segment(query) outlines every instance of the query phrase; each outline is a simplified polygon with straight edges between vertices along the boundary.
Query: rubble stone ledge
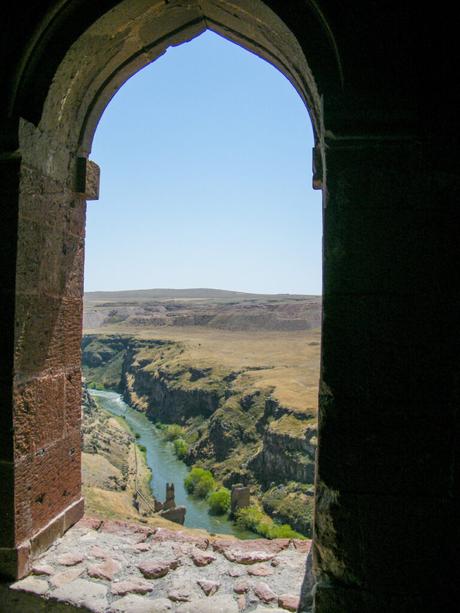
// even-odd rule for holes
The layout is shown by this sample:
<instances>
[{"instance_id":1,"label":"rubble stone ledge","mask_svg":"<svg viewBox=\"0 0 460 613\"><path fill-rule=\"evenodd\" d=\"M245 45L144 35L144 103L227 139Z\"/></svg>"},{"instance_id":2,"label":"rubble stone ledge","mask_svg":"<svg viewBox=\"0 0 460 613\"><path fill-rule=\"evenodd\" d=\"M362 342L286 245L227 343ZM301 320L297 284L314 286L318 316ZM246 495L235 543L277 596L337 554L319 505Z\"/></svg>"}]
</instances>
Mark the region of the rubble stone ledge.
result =
<instances>
[{"instance_id":1,"label":"rubble stone ledge","mask_svg":"<svg viewBox=\"0 0 460 613\"><path fill-rule=\"evenodd\" d=\"M152 527L133 523L85 517L35 561L30 575L6 588L0 589L0 611L27 613L45 612L70 613L77 611L89 611L93 613L206 613L283 612L295 610L303 579L310 542L287 539L268 540L264 539L244 540L210 536L205 533Z\"/></svg>"}]
</instances>

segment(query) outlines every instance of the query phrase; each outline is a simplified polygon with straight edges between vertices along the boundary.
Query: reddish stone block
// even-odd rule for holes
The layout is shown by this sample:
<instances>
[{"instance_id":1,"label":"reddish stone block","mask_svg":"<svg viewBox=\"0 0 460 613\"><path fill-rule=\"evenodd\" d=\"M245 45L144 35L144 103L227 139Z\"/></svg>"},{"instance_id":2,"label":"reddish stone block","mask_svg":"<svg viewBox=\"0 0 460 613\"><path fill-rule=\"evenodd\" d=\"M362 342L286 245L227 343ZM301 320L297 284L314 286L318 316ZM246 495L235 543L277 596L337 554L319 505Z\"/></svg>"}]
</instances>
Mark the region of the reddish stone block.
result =
<instances>
[{"instance_id":1,"label":"reddish stone block","mask_svg":"<svg viewBox=\"0 0 460 613\"><path fill-rule=\"evenodd\" d=\"M66 437L44 448L17 459L15 479L16 536L17 540L21 541L31 537L72 504L81 499L81 464L80 431L75 429Z\"/></svg>"},{"instance_id":2,"label":"reddish stone block","mask_svg":"<svg viewBox=\"0 0 460 613\"><path fill-rule=\"evenodd\" d=\"M82 497L80 500L73 504L65 511L64 520L64 531L66 531L75 524L83 517L84 513L84 500Z\"/></svg>"},{"instance_id":3,"label":"reddish stone block","mask_svg":"<svg viewBox=\"0 0 460 613\"><path fill-rule=\"evenodd\" d=\"M64 431L64 405L65 399L64 392L65 378L62 374L34 378L26 383L17 387L14 391L15 415L14 419L16 451L17 454L34 453L43 448L62 438Z\"/></svg>"},{"instance_id":4,"label":"reddish stone block","mask_svg":"<svg viewBox=\"0 0 460 613\"><path fill-rule=\"evenodd\" d=\"M16 324L21 333L16 342L15 357L17 371L25 375L30 374L40 375L44 369L59 371L71 369L78 369L80 365L80 349L82 322L82 298L58 298L47 295L24 294L17 296L16 313Z\"/></svg>"},{"instance_id":5,"label":"reddish stone block","mask_svg":"<svg viewBox=\"0 0 460 613\"><path fill-rule=\"evenodd\" d=\"M94 530L99 530L103 522L101 519L90 517L85 515L82 519L79 520L77 527L80 528L88 528Z\"/></svg>"},{"instance_id":6,"label":"reddish stone block","mask_svg":"<svg viewBox=\"0 0 460 613\"><path fill-rule=\"evenodd\" d=\"M80 367L66 372L65 377L65 396L64 419L64 425L65 433L68 434L74 428L81 429L81 400L82 378Z\"/></svg>"}]
</instances>

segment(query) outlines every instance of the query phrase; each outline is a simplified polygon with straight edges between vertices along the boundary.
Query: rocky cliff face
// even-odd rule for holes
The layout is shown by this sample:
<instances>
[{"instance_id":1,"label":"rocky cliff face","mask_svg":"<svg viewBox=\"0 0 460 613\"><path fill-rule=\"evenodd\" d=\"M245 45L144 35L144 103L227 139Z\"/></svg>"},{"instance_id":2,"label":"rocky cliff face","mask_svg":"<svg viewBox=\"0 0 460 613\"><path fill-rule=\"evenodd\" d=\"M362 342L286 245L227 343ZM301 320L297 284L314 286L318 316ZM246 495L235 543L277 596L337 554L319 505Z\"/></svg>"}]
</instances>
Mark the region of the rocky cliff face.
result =
<instances>
[{"instance_id":1,"label":"rocky cliff face","mask_svg":"<svg viewBox=\"0 0 460 613\"><path fill-rule=\"evenodd\" d=\"M265 485L273 483L284 483L290 481L296 481L300 483L314 483L314 468L316 444L316 426L311 421L292 413L287 412L271 399L267 399L264 417L266 425L263 429L262 444L259 451L250 461L250 468L255 471L260 481ZM269 419L277 415L278 419Z\"/></svg>"},{"instance_id":2,"label":"rocky cliff face","mask_svg":"<svg viewBox=\"0 0 460 613\"><path fill-rule=\"evenodd\" d=\"M171 368L164 364L165 353L171 353L171 347L175 344L159 341L150 343L149 348L152 354L149 359L142 359L142 349L145 344L134 341L128 345L125 353L121 375L121 385L125 401L132 406L146 413L152 420L167 423L173 423L184 424L188 419L200 415L208 418L218 407L222 399L223 392L210 382L205 376L200 378L201 384L195 383L197 379L195 369Z\"/></svg>"}]
</instances>

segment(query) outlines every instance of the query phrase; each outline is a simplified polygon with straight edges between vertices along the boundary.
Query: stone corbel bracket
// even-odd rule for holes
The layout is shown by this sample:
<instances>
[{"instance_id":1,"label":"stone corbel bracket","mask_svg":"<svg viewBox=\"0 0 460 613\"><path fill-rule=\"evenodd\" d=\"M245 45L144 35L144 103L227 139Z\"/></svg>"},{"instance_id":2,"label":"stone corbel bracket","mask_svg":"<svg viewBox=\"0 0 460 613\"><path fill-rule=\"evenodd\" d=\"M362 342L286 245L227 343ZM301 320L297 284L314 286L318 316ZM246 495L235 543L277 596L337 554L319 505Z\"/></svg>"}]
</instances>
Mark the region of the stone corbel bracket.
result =
<instances>
[{"instance_id":1,"label":"stone corbel bracket","mask_svg":"<svg viewBox=\"0 0 460 613\"><path fill-rule=\"evenodd\" d=\"M100 171L100 167L95 162L91 161L84 157L78 157L76 167L76 192L82 195L87 200L99 200Z\"/></svg>"}]
</instances>

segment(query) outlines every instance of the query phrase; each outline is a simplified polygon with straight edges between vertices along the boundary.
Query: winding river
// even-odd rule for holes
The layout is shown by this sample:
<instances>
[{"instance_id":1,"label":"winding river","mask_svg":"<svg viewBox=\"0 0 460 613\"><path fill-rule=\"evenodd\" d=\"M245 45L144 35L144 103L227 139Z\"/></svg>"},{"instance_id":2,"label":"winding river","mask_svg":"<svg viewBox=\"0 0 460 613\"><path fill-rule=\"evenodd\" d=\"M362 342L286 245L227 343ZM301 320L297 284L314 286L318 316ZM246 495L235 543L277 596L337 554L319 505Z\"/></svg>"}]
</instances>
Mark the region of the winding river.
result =
<instances>
[{"instance_id":1,"label":"winding river","mask_svg":"<svg viewBox=\"0 0 460 613\"><path fill-rule=\"evenodd\" d=\"M154 496L162 502L165 498L166 482L174 482L176 504L187 506L185 526L193 528L202 528L212 533L231 534L239 538L258 538L254 533L241 529L223 516L213 516L208 513L208 506L205 501L194 498L186 492L183 482L189 471L188 467L175 456L173 444L164 440L159 429L142 413L133 409L124 402L120 394L110 391L89 389L91 396L97 400L100 406L115 415L124 416L131 429L138 435L137 442L145 447L147 451L147 462L152 472L151 487Z\"/></svg>"}]
</instances>

